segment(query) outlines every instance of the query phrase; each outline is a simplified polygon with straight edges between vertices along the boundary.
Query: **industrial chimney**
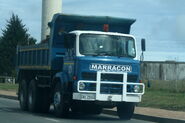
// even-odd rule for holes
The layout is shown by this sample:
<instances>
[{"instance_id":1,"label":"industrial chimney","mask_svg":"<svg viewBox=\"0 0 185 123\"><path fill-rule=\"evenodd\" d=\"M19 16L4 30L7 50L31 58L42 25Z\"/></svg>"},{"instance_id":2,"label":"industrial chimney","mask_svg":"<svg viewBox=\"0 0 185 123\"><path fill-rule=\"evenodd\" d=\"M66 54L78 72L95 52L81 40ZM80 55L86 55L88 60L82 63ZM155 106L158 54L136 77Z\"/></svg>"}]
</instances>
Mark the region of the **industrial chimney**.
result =
<instances>
[{"instance_id":1,"label":"industrial chimney","mask_svg":"<svg viewBox=\"0 0 185 123\"><path fill-rule=\"evenodd\" d=\"M62 0L42 0L42 20L41 35L41 41L45 40L47 36L48 34L49 36L50 30L48 26L48 21L49 23L52 19L53 15L57 13L61 13L62 11Z\"/></svg>"}]
</instances>

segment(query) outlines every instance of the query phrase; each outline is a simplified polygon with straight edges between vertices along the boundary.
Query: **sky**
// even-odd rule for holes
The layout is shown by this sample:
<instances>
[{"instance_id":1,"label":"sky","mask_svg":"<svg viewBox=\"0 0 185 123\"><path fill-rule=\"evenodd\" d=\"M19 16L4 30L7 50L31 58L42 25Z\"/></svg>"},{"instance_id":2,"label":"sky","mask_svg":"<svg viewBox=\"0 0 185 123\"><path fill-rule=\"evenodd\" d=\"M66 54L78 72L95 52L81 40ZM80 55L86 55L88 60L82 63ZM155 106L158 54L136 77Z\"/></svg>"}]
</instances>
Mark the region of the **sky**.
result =
<instances>
[{"instance_id":1,"label":"sky","mask_svg":"<svg viewBox=\"0 0 185 123\"><path fill-rule=\"evenodd\" d=\"M132 18L137 20L132 26L131 30L131 34L135 36L137 40L138 48L140 52L140 42L141 38L146 38L146 45L145 60L150 61L163 61L170 60L181 61L185 62L185 4L185 0L92 0L94 1L86 0L63 0L62 11L64 13L69 14L92 15L109 16L125 18ZM0 0L0 29L4 29L6 24L6 21L10 18L12 13L17 14L21 18L23 23L25 24L29 31L29 33L39 41L40 41L41 31L41 0L25 0L24 2L19 0ZM0 30L0 36L2 35L2 31Z\"/></svg>"}]
</instances>

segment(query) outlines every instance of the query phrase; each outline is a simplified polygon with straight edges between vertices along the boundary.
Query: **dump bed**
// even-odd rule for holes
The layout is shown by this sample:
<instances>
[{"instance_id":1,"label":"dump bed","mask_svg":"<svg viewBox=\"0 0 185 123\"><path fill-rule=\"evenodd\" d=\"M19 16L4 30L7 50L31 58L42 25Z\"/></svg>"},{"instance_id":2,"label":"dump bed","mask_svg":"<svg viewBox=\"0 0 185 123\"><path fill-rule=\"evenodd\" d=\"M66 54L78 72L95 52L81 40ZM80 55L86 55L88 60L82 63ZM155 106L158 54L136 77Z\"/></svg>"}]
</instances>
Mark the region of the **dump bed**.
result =
<instances>
[{"instance_id":1,"label":"dump bed","mask_svg":"<svg viewBox=\"0 0 185 123\"><path fill-rule=\"evenodd\" d=\"M18 46L17 49L17 56L18 54L17 64L19 69L50 69L49 60L49 46L46 42L45 44L40 44L29 46Z\"/></svg>"},{"instance_id":2,"label":"dump bed","mask_svg":"<svg viewBox=\"0 0 185 123\"><path fill-rule=\"evenodd\" d=\"M17 50L17 54L18 58L17 59L17 63L18 69L29 69L50 70L58 70L62 68L63 63L63 58L61 57L57 57L57 54L61 54L65 52L65 50L63 46L63 35L71 31L77 30L98 31L103 31L104 27L104 25L108 25L109 31L110 32L116 32L120 33L129 34L130 33L130 29L131 25L136 21L134 19L130 19L118 18L103 16L85 16L75 15L55 14L51 22L48 24L50 28L50 34L48 42L46 42L42 44L38 44L31 46L18 47Z\"/></svg>"}]
</instances>

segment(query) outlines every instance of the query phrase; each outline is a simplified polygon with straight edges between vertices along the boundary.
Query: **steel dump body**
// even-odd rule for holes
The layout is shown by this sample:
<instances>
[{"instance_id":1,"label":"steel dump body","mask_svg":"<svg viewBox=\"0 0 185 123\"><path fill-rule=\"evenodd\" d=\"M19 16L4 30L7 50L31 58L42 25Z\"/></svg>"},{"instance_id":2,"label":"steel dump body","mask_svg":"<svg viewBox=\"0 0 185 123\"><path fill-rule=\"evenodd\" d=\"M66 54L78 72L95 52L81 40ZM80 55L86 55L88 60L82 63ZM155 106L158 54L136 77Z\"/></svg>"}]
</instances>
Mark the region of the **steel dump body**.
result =
<instances>
[{"instance_id":1,"label":"steel dump body","mask_svg":"<svg viewBox=\"0 0 185 123\"><path fill-rule=\"evenodd\" d=\"M30 69L51 70L57 70L62 69L62 65L63 59L55 56L64 54L66 49L62 46L58 47L58 44L62 44L64 39L62 35L58 35L59 31L67 33L71 31L77 30L96 31L103 31L103 28L105 24L109 24L109 32L115 32L120 33L129 34L131 26L135 21L134 19L126 19L109 17L105 16L106 17L94 16L86 16L70 15L56 14L53 18L53 20L48 24L51 28L51 32L49 38L46 43L42 44L38 44L31 46L22 47L18 47L18 69Z\"/></svg>"}]
</instances>

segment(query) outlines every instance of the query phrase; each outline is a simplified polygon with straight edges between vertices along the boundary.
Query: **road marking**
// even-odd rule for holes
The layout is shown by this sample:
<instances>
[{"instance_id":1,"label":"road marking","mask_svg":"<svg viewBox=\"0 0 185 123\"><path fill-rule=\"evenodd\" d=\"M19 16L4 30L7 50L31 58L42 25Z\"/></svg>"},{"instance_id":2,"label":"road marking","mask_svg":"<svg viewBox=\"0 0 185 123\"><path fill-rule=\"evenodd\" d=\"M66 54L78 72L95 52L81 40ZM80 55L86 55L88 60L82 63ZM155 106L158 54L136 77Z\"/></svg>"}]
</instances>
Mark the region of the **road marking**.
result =
<instances>
[{"instance_id":1,"label":"road marking","mask_svg":"<svg viewBox=\"0 0 185 123\"><path fill-rule=\"evenodd\" d=\"M50 118L44 118L47 120L55 122L59 122L59 120L57 120Z\"/></svg>"}]
</instances>

